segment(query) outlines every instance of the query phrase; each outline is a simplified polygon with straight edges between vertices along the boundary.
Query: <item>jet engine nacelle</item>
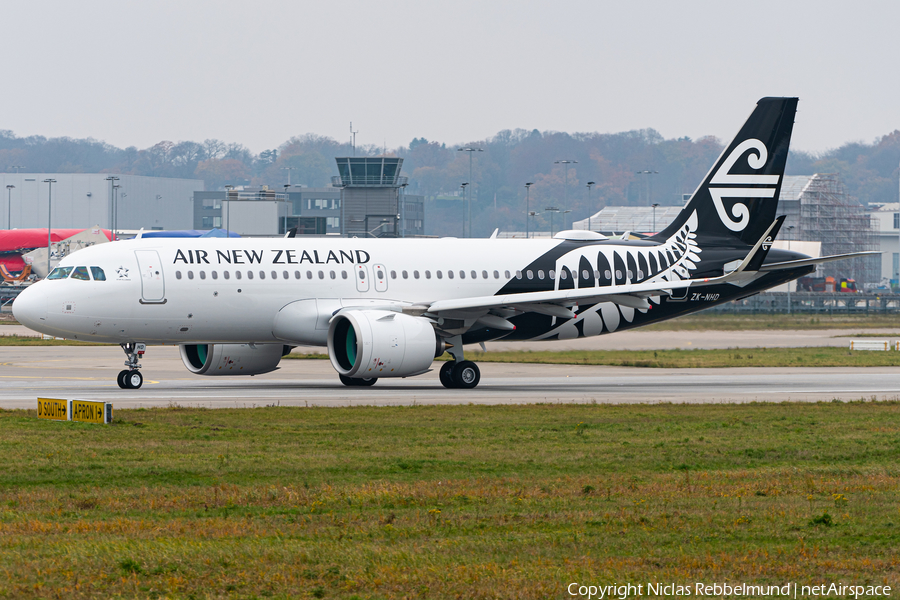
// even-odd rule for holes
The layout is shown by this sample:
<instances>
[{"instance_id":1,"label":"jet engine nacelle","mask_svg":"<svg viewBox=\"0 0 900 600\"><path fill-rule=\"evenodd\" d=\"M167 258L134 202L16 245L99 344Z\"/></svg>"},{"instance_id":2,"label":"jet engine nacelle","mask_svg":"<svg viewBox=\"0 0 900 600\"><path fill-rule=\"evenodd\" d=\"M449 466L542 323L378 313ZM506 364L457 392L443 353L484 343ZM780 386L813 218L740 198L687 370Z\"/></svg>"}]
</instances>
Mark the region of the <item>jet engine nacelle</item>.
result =
<instances>
[{"instance_id":1,"label":"jet engine nacelle","mask_svg":"<svg viewBox=\"0 0 900 600\"><path fill-rule=\"evenodd\" d=\"M290 352L291 347L280 344L254 344L193 344L180 346L180 354L185 367L194 374L212 376L243 375L252 375L270 372L276 369L282 357Z\"/></svg>"},{"instance_id":2,"label":"jet engine nacelle","mask_svg":"<svg viewBox=\"0 0 900 600\"><path fill-rule=\"evenodd\" d=\"M330 359L333 366L341 375L354 378L405 377L423 373L429 369L434 359L444 353L445 345L428 319L385 310L348 310L339 313L331 319L327 340Z\"/></svg>"}]
</instances>

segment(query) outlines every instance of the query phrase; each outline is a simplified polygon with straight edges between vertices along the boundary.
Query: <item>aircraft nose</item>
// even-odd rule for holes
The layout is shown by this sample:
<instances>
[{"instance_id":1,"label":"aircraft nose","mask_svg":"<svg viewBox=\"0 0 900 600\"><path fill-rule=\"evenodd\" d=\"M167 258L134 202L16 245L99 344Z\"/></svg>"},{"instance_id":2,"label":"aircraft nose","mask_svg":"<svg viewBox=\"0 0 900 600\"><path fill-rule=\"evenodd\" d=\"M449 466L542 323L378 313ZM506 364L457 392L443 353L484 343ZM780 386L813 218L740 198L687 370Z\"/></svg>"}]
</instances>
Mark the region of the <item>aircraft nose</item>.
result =
<instances>
[{"instance_id":1,"label":"aircraft nose","mask_svg":"<svg viewBox=\"0 0 900 600\"><path fill-rule=\"evenodd\" d=\"M45 294L42 293L41 284L37 283L30 286L19 294L14 301L12 307L13 314L17 321L31 329L39 330L42 324L45 324L47 313L47 303Z\"/></svg>"}]
</instances>

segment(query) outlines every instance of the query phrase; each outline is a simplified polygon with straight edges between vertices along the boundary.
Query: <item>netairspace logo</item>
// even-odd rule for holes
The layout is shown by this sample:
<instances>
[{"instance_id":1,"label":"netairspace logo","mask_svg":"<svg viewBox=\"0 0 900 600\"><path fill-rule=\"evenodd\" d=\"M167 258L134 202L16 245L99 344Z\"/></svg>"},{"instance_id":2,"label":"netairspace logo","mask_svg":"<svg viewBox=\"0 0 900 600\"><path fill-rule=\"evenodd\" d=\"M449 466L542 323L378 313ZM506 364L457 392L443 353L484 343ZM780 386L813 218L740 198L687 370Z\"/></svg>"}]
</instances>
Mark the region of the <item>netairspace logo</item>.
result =
<instances>
[{"instance_id":1,"label":"netairspace logo","mask_svg":"<svg viewBox=\"0 0 900 600\"><path fill-rule=\"evenodd\" d=\"M652 596L667 597L686 596L709 597L735 596L796 598L801 597L851 597L855 599L867 597L883 597L890 596L892 588L888 586L858 585L851 585L840 583L821 583L817 585L799 585L795 583L787 583L783 585L764 585L717 583L709 584L697 582L691 585L663 583L595 585L582 584L574 582L566 586L569 596L600 600L625 600L632 597Z\"/></svg>"}]
</instances>

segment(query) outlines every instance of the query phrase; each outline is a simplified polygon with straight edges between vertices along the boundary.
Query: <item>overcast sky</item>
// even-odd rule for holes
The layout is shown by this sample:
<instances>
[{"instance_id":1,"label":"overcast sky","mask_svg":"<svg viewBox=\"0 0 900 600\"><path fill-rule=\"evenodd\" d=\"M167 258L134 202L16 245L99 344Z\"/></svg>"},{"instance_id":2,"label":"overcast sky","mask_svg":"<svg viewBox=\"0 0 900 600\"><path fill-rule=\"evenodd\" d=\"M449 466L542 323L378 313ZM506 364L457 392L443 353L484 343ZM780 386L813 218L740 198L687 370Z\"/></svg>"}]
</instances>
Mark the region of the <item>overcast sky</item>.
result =
<instances>
[{"instance_id":1,"label":"overcast sky","mask_svg":"<svg viewBox=\"0 0 900 600\"><path fill-rule=\"evenodd\" d=\"M516 128L578 132L614 132L653 127L665 137L732 136L761 96L792 95L800 98L792 147L817 152L851 141L869 142L900 127L899 2L688 1L664 2L616 1L352 1L185 0L167 1L30 1L0 3L3 87L0 93L0 127L19 135L90 137L118 146L148 147L160 141L219 139L242 143L255 152L279 146L291 136L312 133L348 140L351 120L360 144L407 145L415 136L452 144L484 139L504 129Z\"/></svg>"}]
</instances>

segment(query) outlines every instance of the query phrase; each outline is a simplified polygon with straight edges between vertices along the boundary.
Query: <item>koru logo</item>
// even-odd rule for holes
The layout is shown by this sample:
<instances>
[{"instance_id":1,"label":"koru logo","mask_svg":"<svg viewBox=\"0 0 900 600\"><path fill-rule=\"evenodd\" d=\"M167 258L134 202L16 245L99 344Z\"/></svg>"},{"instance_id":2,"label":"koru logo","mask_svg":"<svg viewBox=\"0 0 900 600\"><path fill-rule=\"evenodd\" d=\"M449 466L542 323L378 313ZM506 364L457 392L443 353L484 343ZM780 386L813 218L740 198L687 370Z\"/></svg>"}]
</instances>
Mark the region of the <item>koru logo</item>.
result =
<instances>
[{"instance_id":1,"label":"koru logo","mask_svg":"<svg viewBox=\"0 0 900 600\"><path fill-rule=\"evenodd\" d=\"M748 198L774 198L780 175L733 174L728 172L747 150L755 150L747 156L747 163L754 170L762 169L766 164L768 155L766 146L759 139L749 139L736 146L710 180L709 191L718 214L724 225L731 230L737 232L744 230L749 222L749 210L745 203L737 202L731 208L731 213L738 220L733 220L724 206L722 199L727 197ZM773 187L712 187L716 185L746 185L748 184L760 184Z\"/></svg>"},{"instance_id":2,"label":"koru logo","mask_svg":"<svg viewBox=\"0 0 900 600\"><path fill-rule=\"evenodd\" d=\"M118 279L127 279L128 277L129 269L123 266L121 266L116 269Z\"/></svg>"}]
</instances>

